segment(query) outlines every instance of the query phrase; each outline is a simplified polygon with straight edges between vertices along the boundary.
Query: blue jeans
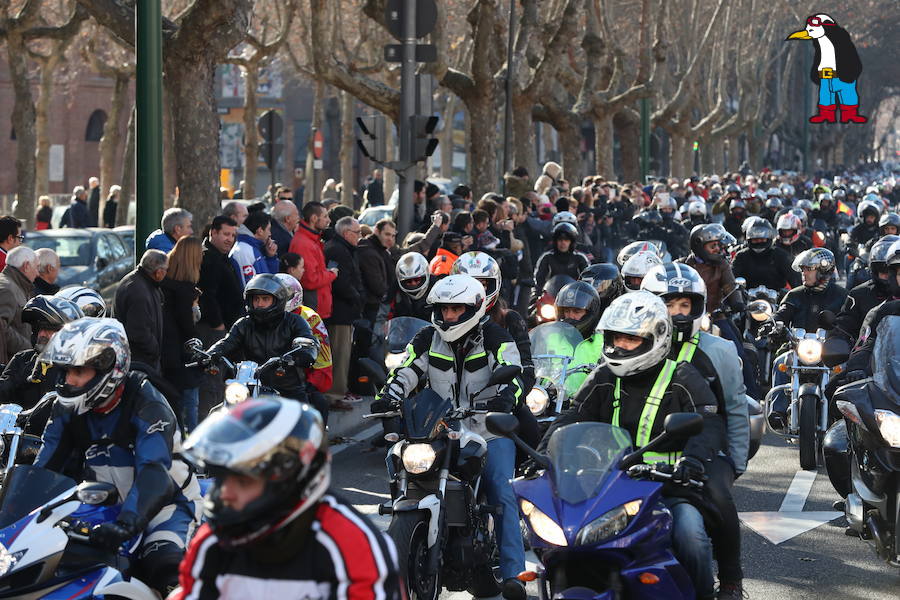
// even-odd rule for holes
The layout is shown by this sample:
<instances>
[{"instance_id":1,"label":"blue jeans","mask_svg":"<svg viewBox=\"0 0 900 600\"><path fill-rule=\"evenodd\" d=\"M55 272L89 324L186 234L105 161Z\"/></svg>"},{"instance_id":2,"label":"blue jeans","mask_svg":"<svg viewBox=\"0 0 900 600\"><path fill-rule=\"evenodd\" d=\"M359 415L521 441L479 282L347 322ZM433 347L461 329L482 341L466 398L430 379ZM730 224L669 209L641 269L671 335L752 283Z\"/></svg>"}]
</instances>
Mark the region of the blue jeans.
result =
<instances>
[{"instance_id":1,"label":"blue jeans","mask_svg":"<svg viewBox=\"0 0 900 600\"><path fill-rule=\"evenodd\" d=\"M722 338L732 341L741 360L743 377L746 389L746 393L754 399L760 399L762 395L752 366L749 362L746 355L746 351L743 345L740 334L730 319L724 318L715 321L714 323L720 330Z\"/></svg>"},{"instance_id":2,"label":"blue jeans","mask_svg":"<svg viewBox=\"0 0 900 600\"><path fill-rule=\"evenodd\" d=\"M858 94L856 88L856 81L847 84L836 77L831 79L820 79L819 84L819 105L828 106L839 104L846 106L855 106L859 104Z\"/></svg>"},{"instance_id":3,"label":"blue jeans","mask_svg":"<svg viewBox=\"0 0 900 600\"><path fill-rule=\"evenodd\" d=\"M672 538L674 554L693 581L697 597L702 598L714 597L715 590L713 567L712 545L705 529L703 517L697 508L682 499L674 498L663 498L663 502L669 509L673 517L673 525Z\"/></svg>"},{"instance_id":4,"label":"blue jeans","mask_svg":"<svg viewBox=\"0 0 900 600\"><path fill-rule=\"evenodd\" d=\"M779 371L779 365L786 363L789 357L789 351L786 351L777 356L773 362L772 383L773 387L789 383L790 379L790 375L786 372ZM773 396L772 402L773 410L783 414L786 413L788 406L788 398L784 392L779 392Z\"/></svg>"},{"instance_id":5,"label":"blue jeans","mask_svg":"<svg viewBox=\"0 0 900 600\"><path fill-rule=\"evenodd\" d=\"M194 430L198 423L199 397L199 387L181 390L182 402L182 424L184 428L188 433Z\"/></svg>"},{"instance_id":6,"label":"blue jeans","mask_svg":"<svg viewBox=\"0 0 900 600\"><path fill-rule=\"evenodd\" d=\"M500 571L503 579L515 578L525 567L525 553L519 523L519 514L515 495L510 481L514 476L514 471L516 451L514 443L509 438L498 438L488 441L488 448L483 477L488 503L502 507L502 515L497 519L496 526L500 557Z\"/></svg>"}]
</instances>

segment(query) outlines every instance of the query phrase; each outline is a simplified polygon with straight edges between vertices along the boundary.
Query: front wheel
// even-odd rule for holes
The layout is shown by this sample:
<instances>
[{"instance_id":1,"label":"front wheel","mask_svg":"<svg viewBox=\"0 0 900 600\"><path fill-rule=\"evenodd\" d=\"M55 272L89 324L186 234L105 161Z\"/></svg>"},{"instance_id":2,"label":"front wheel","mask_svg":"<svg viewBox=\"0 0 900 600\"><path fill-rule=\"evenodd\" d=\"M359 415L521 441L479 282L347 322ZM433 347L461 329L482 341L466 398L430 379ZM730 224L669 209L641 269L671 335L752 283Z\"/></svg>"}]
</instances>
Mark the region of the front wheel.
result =
<instances>
[{"instance_id":1,"label":"front wheel","mask_svg":"<svg viewBox=\"0 0 900 600\"><path fill-rule=\"evenodd\" d=\"M800 424L799 439L800 463L802 470L816 470L818 453L818 427L817 410L819 402L818 397L811 395L801 396L799 403L800 405L799 426Z\"/></svg>"},{"instance_id":2,"label":"front wheel","mask_svg":"<svg viewBox=\"0 0 900 600\"><path fill-rule=\"evenodd\" d=\"M410 600L437 600L441 587L439 581L439 573L427 575L428 553L428 528L429 524L428 513L416 511L395 513L386 533L396 545L400 574L407 587L407 595Z\"/></svg>"}]
</instances>

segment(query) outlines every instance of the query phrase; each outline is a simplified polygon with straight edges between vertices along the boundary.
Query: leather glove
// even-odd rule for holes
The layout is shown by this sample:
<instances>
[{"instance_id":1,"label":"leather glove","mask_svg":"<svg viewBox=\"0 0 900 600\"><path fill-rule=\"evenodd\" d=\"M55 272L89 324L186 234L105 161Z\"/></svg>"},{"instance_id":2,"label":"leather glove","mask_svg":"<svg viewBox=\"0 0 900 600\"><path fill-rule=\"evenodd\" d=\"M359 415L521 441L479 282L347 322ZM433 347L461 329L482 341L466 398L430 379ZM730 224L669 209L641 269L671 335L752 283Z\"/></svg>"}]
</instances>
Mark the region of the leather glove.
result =
<instances>
[{"instance_id":1,"label":"leather glove","mask_svg":"<svg viewBox=\"0 0 900 600\"><path fill-rule=\"evenodd\" d=\"M705 473L705 468L703 464L699 459L689 456L682 456L675 464L673 475L675 481L687 484L690 480L699 481L706 481L707 477Z\"/></svg>"},{"instance_id":2,"label":"leather glove","mask_svg":"<svg viewBox=\"0 0 900 600\"><path fill-rule=\"evenodd\" d=\"M307 352L301 352L294 357L294 361L299 367L304 368L309 368L315 363L317 356L316 354L311 354Z\"/></svg>"},{"instance_id":3,"label":"leather glove","mask_svg":"<svg viewBox=\"0 0 900 600\"><path fill-rule=\"evenodd\" d=\"M133 513L121 513L116 521L104 523L95 526L90 533L90 538L91 542L97 545L113 551L117 550L121 544L130 539L142 531L141 519Z\"/></svg>"},{"instance_id":4,"label":"leather glove","mask_svg":"<svg viewBox=\"0 0 900 600\"><path fill-rule=\"evenodd\" d=\"M504 398L496 397L486 401L486 409L490 412L495 412L512 413L513 403Z\"/></svg>"}]
</instances>

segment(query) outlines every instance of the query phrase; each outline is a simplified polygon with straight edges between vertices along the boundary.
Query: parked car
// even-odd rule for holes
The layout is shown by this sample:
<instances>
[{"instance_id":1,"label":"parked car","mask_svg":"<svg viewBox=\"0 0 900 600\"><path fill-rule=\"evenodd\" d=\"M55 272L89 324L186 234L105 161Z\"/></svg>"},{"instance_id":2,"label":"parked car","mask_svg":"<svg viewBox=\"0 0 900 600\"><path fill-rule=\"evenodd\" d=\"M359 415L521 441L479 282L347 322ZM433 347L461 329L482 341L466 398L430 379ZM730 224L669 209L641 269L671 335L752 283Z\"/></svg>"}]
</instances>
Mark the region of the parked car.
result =
<instances>
[{"instance_id":1,"label":"parked car","mask_svg":"<svg viewBox=\"0 0 900 600\"><path fill-rule=\"evenodd\" d=\"M60 273L56 283L62 287L70 285L82 285L98 290L106 300L111 301L121 280L134 267L133 246L128 246L121 236L108 229L97 228L75 229L66 228L38 231L29 231L26 235L25 244L32 249L49 248L59 255L61 263Z\"/></svg>"},{"instance_id":2,"label":"parked car","mask_svg":"<svg viewBox=\"0 0 900 600\"><path fill-rule=\"evenodd\" d=\"M394 210L394 208L390 206L385 206L378 206L366 208L360 215L358 219L360 223L374 228L376 223L383 218L391 218Z\"/></svg>"},{"instance_id":3,"label":"parked car","mask_svg":"<svg viewBox=\"0 0 900 600\"><path fill-rule=\"evenodd\" d=\"M135 227L134 225L125 225L123 226L115 227L112 231L120 236L131 253L134 253Z\"/></svg>"}]
</instances>

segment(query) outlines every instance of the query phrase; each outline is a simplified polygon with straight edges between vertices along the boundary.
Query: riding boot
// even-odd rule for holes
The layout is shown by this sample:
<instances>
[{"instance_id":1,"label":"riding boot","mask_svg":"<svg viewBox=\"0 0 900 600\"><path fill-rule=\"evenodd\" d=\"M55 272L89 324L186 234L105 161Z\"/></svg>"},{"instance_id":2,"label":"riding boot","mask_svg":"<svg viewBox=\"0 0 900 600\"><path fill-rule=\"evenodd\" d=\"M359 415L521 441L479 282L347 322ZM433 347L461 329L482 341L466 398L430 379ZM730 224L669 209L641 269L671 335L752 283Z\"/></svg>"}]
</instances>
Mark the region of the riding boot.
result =
<instances>
[{"instance_id":1,"label":"riding boot","mask_svg":"<svg viewBox=\"0 0 900 600\"><path fill-rule=\"evenodd\" d=\"M841 123L867 123L867 118L858 114L858 105L853 105L847 106L843 105L839 108L841 113L840 120Z\"/></svg>"},{"instance_id":2,"label":"riding boot","mask_svg":"<svg viewBox=\"0 0 900 600\"><path fill-rule=\"evenodd\" d=\"M819 113L809 119L809 123L821 123L825 122L836 123L836 114L837 106L836 104L830 105L820 105L818 107Z\"/></svg>"}]
</instances>

